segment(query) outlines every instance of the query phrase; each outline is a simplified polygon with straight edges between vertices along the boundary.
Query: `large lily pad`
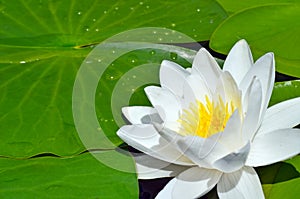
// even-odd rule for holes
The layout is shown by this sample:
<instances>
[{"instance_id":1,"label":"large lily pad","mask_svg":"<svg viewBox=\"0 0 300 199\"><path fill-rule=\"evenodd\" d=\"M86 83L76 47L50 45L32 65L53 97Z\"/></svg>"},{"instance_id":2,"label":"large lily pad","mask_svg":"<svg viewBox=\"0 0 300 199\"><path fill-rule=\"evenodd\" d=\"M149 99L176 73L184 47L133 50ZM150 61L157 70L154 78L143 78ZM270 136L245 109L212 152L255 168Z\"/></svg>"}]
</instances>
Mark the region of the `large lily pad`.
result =
<instances>
[{"instance_id":1,"label":"large lily pad","mask_svg":"<svg viewBox=\"0 0 300 199\"><path fill-rule=\"evenodd\" d=\"M1 78L0 93L0 128L1 134L0 155L11 157L28 157L40 153L48 152L63 156L77 154L85 150L78 136L74 125L72 113L72 98L73 84L80 65L96 43L100 43L109 37L126 30L150 26L156 26L178 30L198 40L207 40L212 32L221 21L227 17L226 13L216 1L212 0L201 2L169 1L165 2L155 1L103 1L97 0L75 1L71 0L53 1L40 0L26 1L20 0L16 1L2 0L0 6L0 22L2 28L0 32L0 74ZM162 32L151 31L151 41L173 43L191 41L182 39L187 37L178 37L174 40L169 40L171 34L167 30ZM113 66L115 75L122 74L123 68L131 68L132 62ZM109 126L105 129L110 129L108 137L118 145L120 141ZM156 53L160 60L170 58L169 53L163 52ZM93 126L94 130L100 126Z\"/></svg>"},{"instance_id":2,"label":"large lily pad","mask_svg":"<svg viewBox=\"0 0 300 199\"><path fill-rule=\"evenodd\" d=\"M239 11L246 9L264 5L277 4L282 4L295 3L298 1L296 0L245 0L237 2L233 0L217 0L227 12L227 13L232 14Z\"/></svg>"},{"instance_id":3,"label":"large lily pad","mask_svg":"<svg viewBox=\"0 0 300 199\"><path fill-rule=\"evenodd\" d=\"M200 41L209 39L211 33L221 21L227 17L226 13L220 5L215 0L201 1L203 2L191 1L187 2L182 0L178 1L142 1L138 0L128 1L123 1L113 0L107 1L95 0L75 1L71 0L55 1L40 0L26 1L20 0L16 1L2 0L1 5L0 21L2 28L0 32L0 42L2 45L23 46L48 47L67 47L84 46L89 44L98 43L114 35L124 31L140 27L160 27L171 28L184 33Z\"/></svg>"},{"instance_id":4,"label":"large lily pad","mask_svg":"<svg viewBox=\"0 0 300 199\"><path fill-rule=\"evenodd\" d=\"M215 50L222 53L227 54L232 45L238 40L242 38L246 39L249 43L255 57L257 58L267 52L274 52L276 61L276 71L293 76L300 77L300 62L299 58L300 46L299 30L300 23L298 19L300 18L300 8L299 4L291 4L287 5L272 5L250 8L237 13L228 18L216 29L211 38L211 47Z\"/></svg>"},{"instance_id":5,"label":"large lily pad","mask_svg":"<svg viewBox=\"0 0 300 199\"><path fill-rule=\"evenodd\" d=\"M138 191L136 175L132 173L125 173L106 166L96 159L88 153L77 156L67 158L45 157L35 158L23 160L0 158L1 171L0 178L0 197L3 198L106 198L138 198ZM134 167L131 161L122 162L118 160L119 164L123 164L124 167L127 167L134 171ZM107 152L100 152L92 154L99 158L106 155Z\"/></svg>"}]
</instances>

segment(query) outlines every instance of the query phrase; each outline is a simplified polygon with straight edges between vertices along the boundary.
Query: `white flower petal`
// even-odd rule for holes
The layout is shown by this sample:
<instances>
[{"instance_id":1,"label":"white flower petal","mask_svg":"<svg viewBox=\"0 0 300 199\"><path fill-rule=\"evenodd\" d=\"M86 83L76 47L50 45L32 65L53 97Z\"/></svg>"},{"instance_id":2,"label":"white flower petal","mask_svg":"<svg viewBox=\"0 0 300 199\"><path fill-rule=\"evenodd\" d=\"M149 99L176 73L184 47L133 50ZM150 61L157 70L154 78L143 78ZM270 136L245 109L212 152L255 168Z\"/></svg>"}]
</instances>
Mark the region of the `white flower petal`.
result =
<instances>
[{"instance_id":1,"label":"white flower petal","mask_svg":"<svg viewBox=\"0 0 300 199\"><path fill-rule=\"evenodd\" d=\"M223 133L224 132L220 132L220 133L215 134L207 138L202 138L198 136L186 136L181 139L178 139L177 144L178 149L184 154L191 160L198 165L202 167L209 168L213 168L212 165L213 162L231 153L230 149L226 146L222 144L218 144L218 142Z\"/></svg>"},{"instance_id":2,"label":"white flower petal","mask_svg":"<svg viewBox=\"0 0 300 199\"><path fill-rule=\"evenodd\" d=\"M211 90L215 90L217 79L218 79L221 72L221 70L219 66L215 60L205 48L201 48L196 55L193 62L192 67L192 74L198 74L203 77L204 77L208 85Z\"/></svg>"},{"instance_id":3,"label":"white flower petal","mask_svg":"<svg viewBox=\"0 0 300 199\"><path fill-rule=\"evenodd\" d=\"M242 127L241 119L238 110L235 110L227 122L226 126L223 132L219 138L218 143L223 145L227 147L229 150L229 151L233 152L239 149L245 145L246 143L242 138L241 125ZM234 139L234 143L233 141Z\"/></svg>"},{"instance_id":4,"label":"white flower petal","mask_svg":"<svg viewBox=\"0 0 300 199\"><path fill-rule=\"evenodd\" d=\"M122 108L122 112L123 114L130 123L135 124L145 124L150 123L149 118L150 120L150 116L155 117L159 117L154 115L158 114L157 113L157 112L153 107L139 106L132 106L128 107L124 107ZM158 118L154 120L157 121L162 119Z\"/></svg>"},{"instance_id":5,"label":"white flower petal","mask_svg":"<svg viewBox=\"0 0 300 199\"><path fill-rule=\"evenodd\" d=\"M156 109L163 121L175 121L179 119L181 108L181 104L176 97L176 96L172 94L169 90L154 86L149 86L145 88L145 90L146 94L151 103L155 109Z\"/></svg>"},{"instance_id":6,"label":"white flower petal","mask_svg":"<svg viewBox=\"0 0 300 199\"><path fill-rule=\"evenodd\" d=\"M167 141L159 135L159 134L152 125L143 124L145 125L129 125L123 126L118 130L117 135L124 141L129 145L147 154L156 158L164 161L181 165L193 165L193 163Z\"/></svg>"},{"instance_id":7,"label":"white flower petal","mask_svg":"<svg viewBox=\"0 0 300 199\"><path fill-rule=\"evenodd\" d=\"M193 102L195 104L198 99L200 101L206 104L205 99L206 94L210 99L211 97L211 93L206 82L205 81L201 76L197 75L191 75L186 78L186 81L183 89L184 94L183 95L183 108L189 108L189 107Z\"/></svg>"},{"instance_id":8,"label":"white flower petal","mask_svg":"<svg viewBox=\"0 0 300 199\"><path fill-rule=\"evenodd\" d=\"M243 167L242 169L233 173L223 174L217 186L218 196L222 199L263 199L264 197L263 191L261 185L259 178L254 169L250 167Z\"/></svg>"},{"instance_id":9,"label":"white flower petal","mask_svg":"<svg viewBox=\"0 0 300 199\"><path fill-rule=\"evenodd\" d=\"M217 169L225 173L230 173L236 171L240 169L244 166L248 156L250 149L250 143L249 141L246 145L239 150L230 154L229 154L222 158L217 160L213 163L213 168Z\"/></svg>"},{"instance_id":10,"label":"white flower petal","mask_svg":"<svg viewBox=\"0 0 300 199\"><path fill-rule=\"evenodd\" d=\"M153 123L154 126L161 136L168 141L168 142L173 143L176 145L176 143L179 139L183 139L184 137L172 129L172 128L174 125L167 123L160 124L158 123ZM167 128L170 126L171 126L171 128Z\"/></svg>"},{"instance_id":11,"label":"white flower petal","mask_svg":"<svg viewBox=\"0 0 300 199\"><path fill-rule=\"evenodd\" d=\"M201 150L205 141L205 139L197 136L183 136L182 138L178 138L176 145L180 151L188 157L195 163L202 166L205 166L201 164L201 159L203 159L199 157ZM210 147L213 148L213 147L214 146Z\"/></svg>"},{"instance_id":12,"label":"white flower petal","mask_svg":"<svg viewBox=\"0 0 300 199\"><path fill-rule=\"evenodd\" d=\"M185 198L186 199L191 199L199 197L205 194L211 190L218 182L220 178L222 175L222 173L216 170L206 169L198 167L193 167L183 172L169 182L163 190L158 194L157 198L163 198L162 195L166 198L179 199ZM170 197L166 197L167 196L172 196Z\"/></svg>"},{"instance_id":13,"label":"white flower petal","mask_svg":"<svg viewBox=\"0 0 300 199\"><path fill-rule=\"evenodd\" d=\"M210 156L213 154L217 154L220 156L214 155L218 159L213 160L212 167L219 170L227 173L235 171L241 168L244 164L247 158L250 148L250 144L246 142L242 139L241 132L241 122L239 114L237 109L232 115L228 121L224 130L220 135L219 139L216 144L219 146L214 147L210 154L207 155ZM227 152L225 155L224 152ZM223 149L226 148L226 150Z\"/></svg>"},{"instance_id":14,"label":"white flower petal","mask_svg":"<svg viewBox=\"0 0 300 199\"><path fill-rule=\"evenodd\" d=\"M160 83L163 88L167 88L168 89L176 95L181 96L183 95L183 86L185 78L189 75L189 72L187 71L179 65L175 63L170 61L165 60L161 63L160 72Z\"/></svg>"},{"instance_id":15,"label":"white flower petal","mask_svg":"<svg viewBox=\"0 0 300 199\"><path fill-rule=\"evenodd\" d=\"M247 109L242 129L243 134L242 136L245 141L252 139L252 138L258 127L260 118L259 118L262 106L262 90L260 80L255 77L254 77L252 82L247 91L245 98L247 98L247 102L248 102L247 106L246 110Z\"/></svg>"},{"instance_id":16,"label":"white flower petal","mask_svg":"<svg viewBox=\"0 0 300 199\"><path fill-rule=\"evenodd\" d=\"M172 164L168 162L163 161L144 154L140 154L142 155L138 155L134 156L135 161L136 165L136 170L138 175L138 179L150 179L168 177L174 177L176 176L183 171L188 169L190 167Z\"/></svg>"},{"instance_id":17,"label":"white flower petal","mask_svg":"<svg viewBox=\"0 0 300 199\"><path fill-rule=\"evenodd\" d=\"M263 56L255 62L254 69L255 67L259 67L261 68L265 65L267 65L268 71L267 70L268 75L264 75L258 76L260 79L262 78L263 80L259 80L262 82L263 96L263 108L261 112L261 116L259 117L263 117L268 106L270 100L274 85L275 81L275 65L274 54L272 53L267 53L267 54ZM264 86L266 86L266 90L264 90Z\"/></svg>"},{"instance_id":18,"label":"white flower petal","mask_svg":"<svg viewBox=\"0 0 300 199\"><path fill-rule=\"evenodd\" d=\"M275 130L287 128L291 128L299 124L300 122L300 97L292 99L290 99L274 105L267 109L266 113L264 117L261 125L259 129L258 130L257 135L258 135L270 132Z\"/></svg>"},{"instance_id":19,"label":"white flower petal","mask_svg":"<svg viewBox=\"0 0 300 199\"><path fill-rule=\"evenodd\" d=\"M230 51L224 63L223 67L223 71L228 71L233 77L236 83L239 84L242 80L253 64L253 60L251 52L249 47L246 41L244 40L239 40L233 47Z\"/></svg>"},{"instance_id":20,"label":"white flower petal","mask_svg":"<svg viewBox=\"0 0 300 199\"><path fill-rule=\"evenodd\" d=\"M242 95L240 90L239 90L237 85L230 73L226 72L225 72L220 76L221 78L222 84L224 89L225 97L226 102L232 102L237 108L241 108L241 101Z\"/></svg>"},{"instance_id":21,"label":"white flower petal","mask_svg":"<svg viewBox=\"0 0 300 199\"><path fill-rule=\"evenodd\" d=\"M218 102L220 97L221 97L221 99L225 102L226 102L225 91L225 85L223 84L223 80L222 76L225 74L223 73L222 72L219 78L216 83L216 87L215 90L212 91L212 100L216 102Z\"/></svg>"},{"instance_id":22,"label":"white flower petal","mask_svg":"<svg viewBox=\"0 0 300 199\"><path fill-rule=\"evenodd\" d=\"M262 118L263 117L270 99L273 88L275 77L275 64L274 57L273 53L268 53L258 59L253 66L246 75L239 86L239 87L242 91L244 95L245 94L247 89L248 88L253 77L257 77L260 80L262 89L262 106L263 108L261 109L260 118Z\"/></svg>"},{"instance_id":23,"label":"white flower petal","mask_svg":"<svg viewBox=\"0 0 300 199\"><path fill-rule=\"evenodd\" d=\"M255 136L254 138L248 158L245 165L252 166L262 166L271 164L276 162L285 160L290 158L300 153L300 143L299 145L300 137L300 129L283 129Z\"/></svg>"}]
</instances>

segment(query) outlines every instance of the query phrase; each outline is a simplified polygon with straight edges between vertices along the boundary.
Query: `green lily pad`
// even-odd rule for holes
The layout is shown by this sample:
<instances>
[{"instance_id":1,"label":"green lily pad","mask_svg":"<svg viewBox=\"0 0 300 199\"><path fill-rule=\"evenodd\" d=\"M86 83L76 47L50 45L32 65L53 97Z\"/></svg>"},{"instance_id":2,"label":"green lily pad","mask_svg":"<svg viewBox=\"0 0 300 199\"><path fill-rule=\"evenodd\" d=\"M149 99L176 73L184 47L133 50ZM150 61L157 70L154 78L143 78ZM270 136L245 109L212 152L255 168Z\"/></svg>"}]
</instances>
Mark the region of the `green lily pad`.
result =
<instances>
[{"instance_id":1,"label":"green lily pad","mask_svg":"<svg viewBox=\"0 0 300 199\"><path fill-rule=\"evenodd\" d=\"M75 58L71 59L60 57L56 57L40 61L21 64L1 64L1 96L0 111L1 115L0 119L1 139L0 147L1 155L12 157L27 157L41 153L49 152L64 156L81 153L84 149L76 132L72 116L72 82L74 82L76 73L81 63L81 58Z\"/></svg>"},{"instance_id":2,"label":"green lily pad","mask_svg":"<svg viewBox=\"0 0 300 199\"><path fill-rule=\"evenodd\" d=\"M296 0L245 0L237 2L238 1L230 0L217 0L227 12L227 13L232 14L239 11L246 9L255 7L260 6L274 4L282 4L295 3L298 1Z\"/></svg>"},{"instance_id":3,"label":"green lily pad","mask_svg":"<svg viewBox=\"0 0 300 199\"><path fill-rule=\"evenodd\" d=\"M191 59L195 51L173 46L143 44L144 49L133 51L131 49L140 48L139 44L133 44L129 50L123 47L123 51L132 51L116 59L101 75L99 71L105 68L104 62L98 62L99 56L91 64L88 59L82 63L87 63L85 67L94 68L89 75L83 73L82 79L78 70L82 62L82 58L56 57L38 61L21 64L1 64L1 77L2 83L1 87L0 120L1 138L2 142L0 143L1 155L9 157L29 157L36 154L48 152L63 156L67 156L80 153L86 149L113 149L122 142L116 134L118 126L125 124L121 117L121 107L130 104L126 102L126 95L129 101L134 86L138 87L150 83L158 83L158 70L161 61L165 59L174 60L175 56L178 61L186 65L191 64L184 59ZM106 52L105 59L114 59L114 54L107 53L119 46L121 50L122 43L112 45L95 52ZM84 88L83 90L73 87L77 72ZM91 113L84 114L92 106L96 106L95 110L97 115L96 120L91 119ZM80 120L76 130L73 118L73 113L76 121ZM80 104L76 103L77 98L71 98L78 93ZM182 52L186 57L181 58L176 52ZM98 90L91 90L91 81ZM143 99L135 100L135 103L143 103ZM131 69L134 75L128 76ZM97 69L100 76L95 76ZM131 59L136 60L134 64ZM145 68L148 70L140 70Z\"/></svg>"},{"instance_id":4,"label":"green lily pad","mask_svg":"<svg viewBox=\"0 0 300 199\"><path fill-rule=\"evenodd\" d=\"M187 2L182 0L178 1L170 1L162 2L157 0L153 1L142 1L138 0L128 1L120 1L116 0L108 1L95 0L75 1L71 0L55 1L42 0L36 1L19 1L2 0L0 7L0 21L2 28L0 32L0 44L7 46L21 46L52 47L56 48L65 47L74 47L85 46L91 44L98 43L114 35L124 31L140 27L161 27L170 28L184 33L195 39L201 41L209 39L212 32L222 20L226 18L227 14L219 4L213 0L209 0L201 2L191 1Z\"/></svg>"},{"instance_id":5,"label":"green lily pad","mask_svg":"<svg viewBox=\"0 0 300 199\"><path fill-rule=\"evenodd\" d=\"M125 173L105 165L93 157L101 158L101 156L106 156L106 152L94 152L93 156L89 153L85 153L78 156L65 158L47 157L34 158L23 160L0 158L1 171L0 178L0 197L4 199L9 198L108 198L138 198L138 187L135 173ZM118 163L127 167L134 171L134 166L131 161L122 162L119 158Z\"/></svg>"},{"instance_id":6,"label":"green lily pad","mask_svg":"<svg viewBox=\"0 0 300 199\"><path fill-rule=\"evenodd\" d=\"M269 106L271 106L282 101L298 97L300 97L300 82L296 80L292 81L278 82L275 83L271 98L269 104Z\"/></svg>"},{"instance_id":7,"label":"green lily pad","mask_svg":"<svg viewBox=\"0 0 300 199\"><path fill-rule=\"evenodd\" d=\"M126 2L113 0L109 1L92 0L80 1L66 0L60 1L52 0L26 1L20 0L16 1L2 0L0 4L0 22L2 28L0 32L0 75L1 79L0 88L0 128L1 134L0 155L8 157L28 157L41 153L51 153L63 156L78 154L85 150L86 146L82 144L73 120L72 107L72 99L73 85L79 68L84 59L95 45L118 33L137 28L154 26L174 29L192 37L172 37L172 31L166 29L162 31L156 32L156 28L149 28L149 34L142 34L147 42L174 43L191 42L192 38L199 40L207 40L219 23L227 17L226 13L216 1L212 0L203 2L169 1L165 2L157 1L134 1ZM105 129L104 137L108 137L109 141L89 138L96 141L98 148L112 149L122 142L115 134L116 127L115 121L100 126ZM123 75L124 70L133 66L125 60L123 65L115 65L112 72L114 76ZM104 110L98 109L98 122L106 121L105 115L112 113L109 108ZM161 51L154 54L160 58L155 61L156 65L159 60L172 58L169 52ZM85 130L91 129L95 132L99 130L99 124L91 126ZM111 95L112 90L105 90L102 96ZM121 37L122 41L131 40L137 38ZM110 84L103 75L101 83ZM95 103L101 105L101 100L96 99ZM147 58L142 56L141 60Z\"/></svg>"},{"instance_id":8,"label":"green lily pad","mask_svg":"<svg viewBox=\"0 0 300 199\"><path fill-rule=\"evenodd\" d=\"M266 167L261 167L257 169L259 175L263 186L264 193L266 198L271 199L279 199L283 198L292 199L299 197L300 183L300 155L293 158L284 162L277 163Z\"/></svg>"},{"instance_id":9,"label":"green lily pad","mask_svg":"<svg viewBox=\"0 0 300 199\"><path fill-rule=\"evenodd\" d=\"M229 50L236 41L243 38L247 40L251 48L255 58L257 58L268 52L274 52L276 63L276 71L296 77L300 77L300 59L299 61L300 53L300 39L298 36L300 32L299 26L300 8L299 4L290 4L288 5L273 5L256 7L239 12L226 19L215 31L212 35L210 44L213 49L221 53L227 54Z\"/></svg>"}]
</instances>

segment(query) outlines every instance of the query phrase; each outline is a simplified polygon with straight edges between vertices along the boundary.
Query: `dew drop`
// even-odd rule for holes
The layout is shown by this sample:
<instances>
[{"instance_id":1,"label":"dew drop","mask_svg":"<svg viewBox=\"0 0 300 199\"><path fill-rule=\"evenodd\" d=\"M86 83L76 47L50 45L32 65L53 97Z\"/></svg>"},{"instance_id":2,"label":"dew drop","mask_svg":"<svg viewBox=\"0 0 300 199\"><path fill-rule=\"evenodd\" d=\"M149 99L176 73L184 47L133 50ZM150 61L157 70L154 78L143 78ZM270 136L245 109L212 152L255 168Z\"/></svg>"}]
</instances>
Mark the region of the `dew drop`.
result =
<instances>
[{"instance_id":1,"label":"dew drop","mask_svg":"<svg viewBox=\"0 0 300 199\"><path fill-rule=\"evenodd\" d=\"M94 30L97 32L100 30L98 28Z\"/></svg>"},{"instance_id":2,"label":"dew drop","mask_svg":"<svg viewBox=\"0 0 300 199\"><path fill-rule=\"evenodd\" d=\"M148 5L145 7L148 9L151 7Z\"/></svg>"},{"instance_id":3,"label":"dew drop","mask_svg":"<svg viewBox=\"0 0 300 199\"><path fill-rule=\"evenodd\" d=\"M150 53L150 55L155 55L157 53L153 50L151 50Z\"/></svg>"},{"instance_id":4,"label":"dew drop","mask_svg":"<svg viewBox=\"0 0 300 199\"><path fill-rule=\"evenodd\" d=\"M200 12L202 10L199 8L195 11Z\"/></svg>"},{"instance_id":5,"label":"dew drop","mask_svg":"<svg viewBox=\"0 0 300 199\"><path fill-rule=\"evenodd\" d=\"M91 20L95 22L97 20L94 18Z\"/></svg>"},{"instance_id":6,"label":"dew drop","mask_svg":"<svg viewBox=\"0 0 300 199\"><path fill-rule=\"evenodd\" d=\"M18 63L23 64L27 63L25 62L27 61L21 61Z\"/></svg>"},{"instance_id":7,"label":"dew drop","mask_svg":"<svg viewBox=\"0 0 300 199\"><path fill-rule=\"evenodd\" d=\"M105 14L107 14L107 11L105 10L102 12Z\"/></svg>"},{"instance_id":8,"label":"dew drop","mask_svg":"<svg viewBox=\"0 0 300 199\"><path fill-rule=\"evenodd\" d=\"M138 60L138 58L134 55L130 55L128 59L128 62L132 63L136 63Z\"/></svg>"},{"instance_id":9,"label":"dew drop","mask_svg":"<svg viewBox=\"0 0 300 199\"><path fill-rule=\"evenodd\" d=\"M77 14L78 15L80 16L82 13L81 11L78 11Z\"/></svg>"},{"instance_id":10,"label":"dew drop","mask_svg":"<svg viewBox=\"0 0 300 199\"><path fill-rule=\"evenodd\" d=\"M110 79L113 80L114 78L114 76L110 76Z\"/></svg>"},{"instance_id":11,"label":"dew drop","mask_svg":"<svg viewBox=\"0 0 300 199\"><path fill-rule=\"evenodd\" d=\"M153 31L153 34L157 34L157 32L155 31Z\"/></svg>"},{"instance_id":12,"label":"dew drop","mask_svg":"<svg viewBox=\"0 0 300 199\"><path fill-rule=\"evenodd\" d=\"M214 21L213 19L209 19L211 20L208 22L212 24Z\"/></svg>"},{"instance_id":13,"label":"dew drop","mask_svg":"<svg viewBox=\"0 0 300 199\"><path fill-rule=\"evenodd\" d=\"M115 10L119 10L119 7L115 7Z\"/></svg>"},{"instance_id":14,"label":"dew drop","mask_svg":"<svg viewBox=\"0 0 300 199\"><path fill-rule=\"evenodd\" d=\"M139 2L140 5L143 5L145 3L143 2Z\"/></svg>"},{"instance_id":15,"label":"dew drop","mask_svg":"<svg viewBox=\"0 0 300 199\"><path fill-rule=\"evenodd\" d=\"M112 50L113 55L115 52L115 50Z\"/></svg>"},{"instance_id":16,"label":"dew drop","mask_svg":"<svg viewBox=\"0 0 300 199\"><path fill-rule=\"evenodd\" d=\"M134 7L130 7L130 10L134 10Z\"/></svg>"},{"instance_id":17,"label":"dew drop","mask_svg":"<svg viewBox=\"0 0 300 199\"><path fill-rule=\"evenodd\" d=\"M133 88L130 90L133 92L135 92L135 89Z\"/></svg>"},{"instance_id":18,"label":"dew drop","mask_svg":"<svg viewBox=\"0 0 300 199\"><path fill-rule=\"evenodd\" d=\"M177 54L173 52L172 53L171 51L170 56L172 60L176 60L177 58Z\"/></svg>"},{"instance_id":19,"label":"dew drop","mask_svg":"<svg viewBox=\"0 0 300 199\"><path fill-rule=\"evenodd\" d=\"M100 59L97 60L99 63L103 61Z\"/></svg>"},{"instance_id":20,"label":"dew drop","mask_svg":"<svg viewBox=\"0 0 300 199\"><path fill-rule=\"evenodd\" d=\"M174 23L172 23L171 26L174 27L177 25Z\"/></svg>"},{"instance_id":21,"label":"dew drop","mask_svg":"<svg viewBox=\"0 0 300 199\"><path fill-rule=\"evenodd\" d=\"M158 38L159 42L160 41L164 40L162 38Z\"/></svg>"},{"instance_id":22,"label":"dew drop","mask_svg":"<svg viewBox=\"0 0 300 199\"><path fill-rule=\"evenodd\" d=\"M131 77L135 79L136 77L136 75L134 75Z\"/></svg>"}]
</instances>

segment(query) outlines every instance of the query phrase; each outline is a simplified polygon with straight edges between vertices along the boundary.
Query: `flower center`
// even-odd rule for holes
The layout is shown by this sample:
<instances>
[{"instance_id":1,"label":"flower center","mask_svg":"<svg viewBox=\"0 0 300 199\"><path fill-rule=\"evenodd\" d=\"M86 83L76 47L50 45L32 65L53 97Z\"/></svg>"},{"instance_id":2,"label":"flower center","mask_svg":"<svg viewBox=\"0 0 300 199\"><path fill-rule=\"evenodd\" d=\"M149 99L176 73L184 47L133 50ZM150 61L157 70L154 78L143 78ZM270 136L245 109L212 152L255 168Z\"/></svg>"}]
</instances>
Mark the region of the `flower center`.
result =
<instances>
[{"instance_id":1,"label":"flower center","mask_svg":"<svg viewBox=\"0 0 300 199\"><path fill-rule=\"evenodd\" d=\"M216 101L212 101L205 95L205 104L197 100L196 103L191 103L189 109L183 111L178 121L181 125L181 129L179 130L179 134L184 135L196 135L201 137L206 138L212 135L223 131L225 127L228 120L236 108L232 101L224 103L220 95Z\"/></svg>"}]
</instances>

